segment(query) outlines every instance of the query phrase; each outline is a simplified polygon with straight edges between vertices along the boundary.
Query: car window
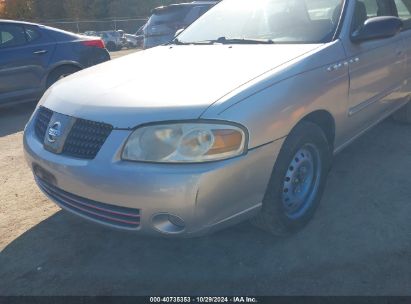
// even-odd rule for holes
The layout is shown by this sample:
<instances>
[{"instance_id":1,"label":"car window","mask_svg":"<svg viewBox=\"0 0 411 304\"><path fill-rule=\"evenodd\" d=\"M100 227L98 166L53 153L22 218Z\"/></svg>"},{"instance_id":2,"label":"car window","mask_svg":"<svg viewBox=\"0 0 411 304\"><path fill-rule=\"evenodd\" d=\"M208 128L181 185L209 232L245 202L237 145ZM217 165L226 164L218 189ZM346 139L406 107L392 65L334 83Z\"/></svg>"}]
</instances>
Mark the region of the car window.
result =
<instances>
[{"instance_id":1,"label":"car window","mask_svg":"<svg viewBox=\"0 0 411 304\"><path fill-rule=\"evenodd\" d=\"M211 7L212 6L200 6L199 9L199 17L208 11Z\"/></svg>"},{"instance_id":2,"label":"car window","mask_svg":"<svg viewBox=\"0 0 411 304\"><path fill-rule=\"evenodd\" d=\"M251 40L271 40L277 43L319 43L331 41L337 27L343 1L339 0L245 0L224 0L195 22L184 32L178 37L181 42L189 43L205 41L215 41L222 37L230 39Z\"/></svg>"},{"instance_id":3,"label":"car window","mask_svg":"<svg viewBox=\"0 0 411 304\"><path fill-rule=\"evenodd\" d=\"M189 11L189 8L181 6L171 6L155 11L154 13L150 18L148 22L149 27L150 26L154 26L158 25L167 24L182 23L184 20L186 16Z\"/></svg>"},{"instance_id":4,"label":"car window","mask_svg":"<svg viewBox=\"0 0 411 304\"><path fill-rule=\"evenodd\" d=\"M10 33L5 31L1 31L0 34L0 42L5 45L7 43L11 42L13 38L13 37Z\"/></svg>"},{"instance_id":5,"label":"car window","mask_svg":"<svg viewBox=\"0 0 411 304\"><path fill-rule=\"evenodd\" d=\"M330 19L334 21L332 22L338 22L338 20L340 16L341 15L336 13L341 11L341 4L336 2L337 1L322 0L319 0L315 1L308 1L306 2L307 8L308 13L311 20L328 20ZM335 9L338 4L339 9L337 10Z\"/></svg>"},{"instance_id":6,"label":"car window","mask_svg":"<svg viewBox=\"0 0 411 304\"><path fill-rule=\"evenodd\" d=\"M394 16L393 11L391 6L391 2L386 0L356 0L356 6L353 20L352 31L354 32L360 29L364 24L367 19L379 16Z\"/></svg>"},{"instance_id":7,"label":"car window","mask_svg":"<svg viewBox=\"0 0 411 304\"><path fill-rule=\"evenodd\" d=\"M190 24L200 17L203 14L208 10L208 7L202 6L197 6L193 8L192 8L188 14L187 15L185 19L186 24Z\"/></svg>"},{"instance_id":8,"label":"car window","mask_svg":"<svg viewBox=\"0 0 411 304\"><path fill-rule=\"evenodd\" d=\"M397 9L398 15L402 20L403 20L405 29L411 29L411 0L395 0L395 4Z\"/></svg>"},{"instance_id":9,"label":"car window","mask_svg":"<svg viewBox=\"0 0 411 304\"><path fill-rule=\"evenodd\" d=\"M367 16L369 18L380 16L391 16L392 14L391 8L390 5L390 1L382 0L361 0L359 1L364 3L366 8Z\"/></svg>"},{"instance_id":10,"label":"car window","mask_svg":"<svg viewBox=\"0 0 411 304\"><path fill-rule=\"evenodd\" d=\"M26 28L26 37L28 42L32 42L35 41L40 38L40 33L36 30L32 28Z\"/></svg>"},{"instance_id":11,"label":"car window","mask_svg":"<svg viewBox=\"0 0 411 304\"><path fill-rule=\"evenodd\" d=\"M26 39L25 32L23 27L18 25L9 25L5 24L7 25L0 25L0 48L4 48L20 46L26 44Z\"/></svg>"}]
</instances>

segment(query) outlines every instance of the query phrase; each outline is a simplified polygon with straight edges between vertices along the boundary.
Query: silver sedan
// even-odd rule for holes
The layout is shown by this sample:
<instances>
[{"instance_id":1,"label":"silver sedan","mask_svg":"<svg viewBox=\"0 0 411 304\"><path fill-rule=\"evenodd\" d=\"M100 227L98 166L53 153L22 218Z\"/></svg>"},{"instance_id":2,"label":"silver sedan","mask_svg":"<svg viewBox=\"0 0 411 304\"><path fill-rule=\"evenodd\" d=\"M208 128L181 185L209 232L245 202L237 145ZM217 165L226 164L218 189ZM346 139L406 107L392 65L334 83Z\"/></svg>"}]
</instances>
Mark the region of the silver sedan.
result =
<instances>
[{"instance_id":1,"label":"silver sedan","mask_svg":"<svg viewBox=\"0 0 411 304\"><path fill-rule=\"evenodd\" d=\"M46 92L25 130L24 143L27 159L41 190L62 208L89 220L112 227L144 234L171 236L199 236L248 219L274 235L288 235L304 227L313 216L320 202L333 156L374 125L404 107L395 117L402 121L411 121L411 108L408 104L411 86L411 4L409 0L385 1L336 0L224 0L181 33L170 43L88 69L58 82Z\"/></svg>"}]
</instances>

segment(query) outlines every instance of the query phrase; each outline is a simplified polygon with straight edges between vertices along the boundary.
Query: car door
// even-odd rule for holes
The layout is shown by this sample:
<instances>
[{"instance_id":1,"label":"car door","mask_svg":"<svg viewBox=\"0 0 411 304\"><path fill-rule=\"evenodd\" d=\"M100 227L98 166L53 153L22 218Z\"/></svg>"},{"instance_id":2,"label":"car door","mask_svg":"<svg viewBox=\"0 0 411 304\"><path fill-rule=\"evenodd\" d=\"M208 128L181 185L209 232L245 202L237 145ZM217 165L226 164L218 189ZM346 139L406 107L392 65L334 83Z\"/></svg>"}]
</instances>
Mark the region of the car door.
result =
<instances>
[{"instance_id":1,"label":"car door","mask_svg":"<svg viewBox=\"0 0 411 304\"><path fill-rule=\"evenodd\" d=\"M44 90L44 78L47 72L49 63L56 43L49 37L42 33L38 27L34 26L28 26L11 23L0 23L0 103L7 103L32 100L39 98Z\"/></svg>"},{"instance_id":2,"label":"car door","mask_svg":"<svg viewBox=\"0 0 411 304\"><path fill-rule=\"evenodd\" d=\"M366 128L379 120L402 101L404 96L401 93L401 89L404 84L405 67L406 57L402 40L399 34L393 37L355 43L348 37L345 41L345 45L347 56L347 60L343 64L348 65L349 69L350 81L348 111L348 115L350 118L350 128L356 131ZM393 16L393 0L357 0L351 2L353 15L351 20L350 35L361 28L365 21L369 18L380 16Z\"/></svg>"}]
</instances>

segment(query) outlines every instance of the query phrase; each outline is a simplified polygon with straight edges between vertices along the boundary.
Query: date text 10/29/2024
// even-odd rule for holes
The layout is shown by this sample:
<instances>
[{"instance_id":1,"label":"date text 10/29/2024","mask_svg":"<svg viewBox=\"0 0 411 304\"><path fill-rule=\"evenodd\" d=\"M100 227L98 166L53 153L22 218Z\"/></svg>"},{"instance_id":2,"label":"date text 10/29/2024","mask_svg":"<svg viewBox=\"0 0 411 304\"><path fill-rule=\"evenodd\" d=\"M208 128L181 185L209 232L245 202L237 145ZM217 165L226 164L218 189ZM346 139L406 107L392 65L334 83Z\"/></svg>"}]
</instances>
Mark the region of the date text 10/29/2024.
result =
<instances>
[{"instance_id":1,"label":"date text 10/29/2024","mask_svg":"<svg viewBox=\"0 0 411 304\"><path fill-rule=\"evenodd\" d=\"M258 303L257 298L251 297L244 297L240 296L238 297L150 297L150 303Z\"/></svg>"}]
</instances>

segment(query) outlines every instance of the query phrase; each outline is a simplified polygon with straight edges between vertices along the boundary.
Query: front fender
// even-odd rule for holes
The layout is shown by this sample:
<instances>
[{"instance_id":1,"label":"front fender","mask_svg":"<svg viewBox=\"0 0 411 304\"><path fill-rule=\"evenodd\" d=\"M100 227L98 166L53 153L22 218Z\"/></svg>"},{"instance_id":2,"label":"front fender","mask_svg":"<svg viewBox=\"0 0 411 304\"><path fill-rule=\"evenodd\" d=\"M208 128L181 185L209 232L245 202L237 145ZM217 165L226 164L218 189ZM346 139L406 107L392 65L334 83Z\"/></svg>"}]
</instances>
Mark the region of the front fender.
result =
<instances>
[{"instance_id":1,"label":"front fender","mask_svg":"<svg viewBox=\"0 0 411 304\"><path fill-rule=\"evenodd\" d=\"M287 136L292 129L307 115L318 110L325 110L333 116L336 126L336 141L338 145L340 124L343 123L347 108L349 85L348 67L332 72L327 70L330 64L343 60L345 55L341 44L337 42L328 46L291 66L284 68L283 72L290 74L294 71L294 76L286 77L279 81L275 82L281 72L277 72L270 85L267 78L253 84L244 90L234 94L228 98L218 101L205 112L201 118L226 120L242 124L248 129L250 135L249 142L249 149L261 146ZM265 87L261 88L261 83L266 83ZM306 72L298 72L304 70Z\"/></svg>"}]
</instances>

